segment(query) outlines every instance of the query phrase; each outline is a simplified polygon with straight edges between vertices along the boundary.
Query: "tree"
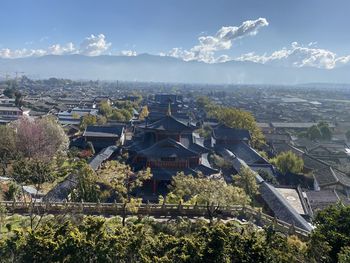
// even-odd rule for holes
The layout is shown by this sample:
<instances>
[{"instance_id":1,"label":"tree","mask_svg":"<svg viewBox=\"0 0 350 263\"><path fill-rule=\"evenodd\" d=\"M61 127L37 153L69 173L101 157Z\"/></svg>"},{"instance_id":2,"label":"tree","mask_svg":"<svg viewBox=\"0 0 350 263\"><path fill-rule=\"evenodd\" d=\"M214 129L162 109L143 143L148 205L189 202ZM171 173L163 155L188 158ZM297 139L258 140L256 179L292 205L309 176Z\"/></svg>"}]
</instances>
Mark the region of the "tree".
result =
<instances>
[{"instance_id":1,"label":"tree","mask_svg":"<svg viewBox=\"0 0 350 263\"><path fill-rule=\"evenodd\" d=\"M119 111L121 110L113 110L112 115L111 113L110 119L118 121L124 121L125 119L124 115Z\"/></svg>"},{"instance_id":2,"label":"tree","mask_svg":"<svg viewBox=\"0 0 350 263\"><path fill-rule=\"evenodd\" d=\"M318 212L313 222L316 227L312 233L310 243L314 245L314 244L318 244L318 248L320 244L324 247L329 246L329 249L325 250L326 255L323 253L316 255L318 257L322 256L327 259L323 262L337 262L337 258L341 263L340 259L343 259L349 256L350 236L350 206L344 206L340 204L330 206L323 210ZM309 250L317 250L312 246L310 246ZM319 259L316 259L317 262L320 262Z\"/></svg>"},{"instance_id":3,"label":"tree","mask_svg":"<svg viewBox=\"0 0 350 263\"><path fill-rule=\"evenodd\" d=\"M99 111L103 116L107 117L111 114L113 109L112 108L108 102L106 101L102 101L100 105L99 106Z\"/></svg>"},{"instance_id":4,"label":"tree","mask_svg":"<svg viewBox=\"0 0 350 263\"><path fill-rule=\"evenodd\" d=\"M14 182L12 182L8 184L8 188L7 191L4 192L4 197L6 201L11 201L16 200L20 193L20 187Z\"/></svg>"},{"instance_id":5,"label":"tree","mask_svg":"<svg viewBox=\"0 0 350 263\"><path fill-rule=\"evenodd\" d=\"M288 152L283 152L271 160L271 164L272 162L278 169L282 174L292 173L296 174L300 173L303 169L304 164L303 159L299 157L289 150Z\"/></svg>"},{"instance_id":6,"label":"tree","mask_svg":"<svg viewBox=\"0 0 350 263\"><path fill-rule=\"evenodd\" d=\"M22 185L23 196L25 203L26 201L23 185L27 184L35 186L37 193L41 190L44 183L51 182L55 179L51 163L47 161L44 161L36 159L20 159L13 164L13 171L12 176L16 182ZM30 224L31 230L33 231L39 226L44 215L44 213L41 213L40 210L34 211L34 205L37 199L35 197L34 201L31 197L30 204L32 207L29 212Z\"/></svg>"},{"instance_id":7,"label":"tree","mask_svg":"<svg viewBox=\"0 0 350 263\"><path fill-rule=\"evenodd\" d=\"M6 88L3 92L4 95L9 98L13 98L15 94L15 89L11 88L13 87L10 87Z\"/></svg>"},{"instance_id":8,"label":"tree","mask_svg":"<svg viewBox=\"0 0 350 263\"><path fill-rule=\"evenodd\" d=\"M81 130L85 130L87 126L92 125L96 125L97 123L97 117L94 115L88 114L86 115L81 118L80 124L80 128Z\"/></svg>"},{"instance_id":9,"label":"tree","mask_svg":"<svg viewBox=\"0 0 350 263\"><path fill-rule=\"evenodd\" d=\"M265 170L260 169L257 171L258 173L264 180L265 181L273 185L278 185L278 181L277 181L275 176L265 171Z\"/></svg>"},{"instance_id":10,"label":"tree","mask_svg":"<svg viewBox=\"0 0 350 263\"><path fill-rule=\"evenodd\" d=\"M256 147L261 146L264 142L264 137L262 132L258 126L253 115L249 112L244 111L236 108L221 107L215 106L217 107L209 107L209 115L218 119L222 123L230 127L235 128L244 129L248 130L251 134L252 140L252 144Z\"/></svg>"},{"instance_id":11,"label":"tree","mask_svg":"<svg viewBox=\"0 0 350 263\"><path fill-rule=\"evenodd\" d=\"M77 175L78 181L78 185L73 191L71 195L72 200L78 202L84 201L89 202L96 202L100 201L100 197L101 193L100 187L98 183L98 178L96 174L92 168L88 164L84 162L80 162L75 165L73 173Z\"/></svg>"},{"instance_id":12,"label":"tree","mask_svg":"<svg viewBox=\"0 0 350 263\"><path fill-rule=\"evenodd\" d=\"M211 109L215 107L215 106L210 99L206 96L199 96L196 101L197 106L198 108L203 110L207 112L210 112Z\"/></svg>"},{"instance_id":13,"label":"tree","mask_svg":"<svg viewBox=\"0 0 350 263\"><path fill-rule=\"evenodd\" d=\"M140 112L139 117L140 120L144 120L147 116L148 118L149 112L147 105L145 106L143 106Z\"/></svg>"},{"instance_id":14,"label":"tree","mask_svg":"<svg viewBox=\"0 0 350 263\"><path fill-rule=\"evenodd\" d=\"M198 134L202 137L206 138L210 138L210 137L212 133L212 129L210 125L204 125L204 126L197 130Z\"/></svg>"},{"instance_id":15,"label":"tree","mask_svg":"<svg viewBox=\"0 0 350 263\"><path fill-rule=\"evenodd\" d=\"M47 182L51 182L55 179L51 162L34 159L25 159L23 158L13 163L12 172L12 176L16 182L22 185L27 184L34 185L37 191L41 190L43 184Z\"/></svg>"},{"instance_id":16,"label":"tree","mask_svg":"<svg viewBox=\"0 0 350 263\"><path fill-rule=\"evenodd\" d=\"M97 124L99 125L103 125L107 123L107 118L104 116L97 116Z\"/></svg>"},{"instance_id":17,"label":"tree","mask_svg":"<svg viewBox=\"0 0 350 263\"><path fill-rule=\"evenodd\" d=\"M350 246L346 246L348 247L343 247L339 253L338 254L338 262L341 263L346 263L350 262Z\"/></svg>"},{"instance_id":18,"label":"tree","mask_svg":"<svg viewBox=\"0 0 350 263\"><path fill-rule=\"evenodd\" d=\"M152 175L149 168L145 170L140 171L136 173L131 170L130 166L116 161L110 161L105 163L103 167L98 172L98 177L113 188L116 196L116 201L123 203L124 207L123 218L123 225L125 225L126 213L127 211L132 212L137 212L139 206L142 200L138 198L132 197L133 191L142 186L145 181L150 179Z\"/></svg>"},{"instance_id":19,"label":"tree","mask_svg":"<svg viewBox=\"0 0 350 263\"><path fill-rule=\"evenodd\" d=\"M119 221L113 219L108 220L97 217L86 216L79 224L67 216L64 221L53 218L40 226L36 232L23 229L16 229L0 241L1 262L134 262L160 262L195 263L206 262L210 263L227 262L266 262L273 263L314 262L311 258L307 258L304 249L304 243L296 238L288 238L273 231L253 228L248 225L241 225L232 222L224 223L220 222L210 225L201 220L170 220L166 222L152 221L142 221L130 222L127 227L122 227Z\"/></svg>"},{"instance_id":20,"label":"tree","mask_svg":"<svg viewBox=\"0 0 350 263\"><path fill-rule=\"evenodd\" d=\"M248 167L242 167L240 171L237 175L233 176L235 186L236 185L242 188L249 197L252 198L258 193L258 186L256 180L256 176L254 172Z\"/></svg>"},{"instance_id":21,"label":"tree","mask_svg":"<svg viewBox=\"0 0 350 263\"><path fill-rule=\"evenodd\" d=\"M166 197L167 203L176 203L183 202L191 204L198 204L205 205L209 204L220 205L228 205L247 204L251 201L242 188L236 187L228 184L222 179L211 179L203 176L195 177L191 175L186 175L183 173L179 173L173 177L171 182L170 191Z\"/></svg>"},{"instance_id":22,"label":"tree","mask_svg":"<svg viewBox=\"0 0 350 263\"><path fill-rule=\"evenodd\" d=\"M308 130L307 133L307 137L311 140L327 140L327 141L331 140L332 136L332 132L329 127L328 123L324 122L321 122L316 125L311 126Z\"/></svg>"},{"instance_id":23,"label":"tree","mask_svg":"<svg viewBox=\"0 0 350 263\"><path fill-rule=\"evenodd\" d=\"M2 167L3 175L5 177L6 173L7 166L11 160L15 157L16 153L16 144L15 131L9 126L0 126L0 159Z\"/></svg>"},{"instance_id":24,"label":"tree","mask_svg":"<svg viewBox=\"0 0 350 263\"><path fill-rule=\"evenodd\" d=\"M1 204L0 205L0 239L2 239L2 228L5 221L7 212L6 207Z\"/></svg>"},{"instance_id":25,"label":"tree","mask_svg":"<svg viewBox=\"0 0 350 263\"><path fill-rule=\"evenodd\" d=\"M132 110L130 111L126 109L123 109L120 111L121 113L124 117L124 121L129 121L131 120L133 115L132 112L133 112Z\"/></svg>"},{"instance_id":26,"label":"tree","mask_svg":"<svg viewBox=\"0 0 350 263\"><path fill-rule=\"evenodd\" d=\"M51 159L59 152L63 152L67 150L68 146L68 138L65 133L62 127L58 124L56 120L51 117L48 117L40 119L31 119L24 117L19 120L13 125L16 130L16 147L19 152L23 157L28 158Z\"/></svg>"},{"instance_id":27,"label":"tree","mask_svg":"<svg viewBox=\"0 0 350 263\"><path fill-rule=\"evenodd\" d=\"M318 126L314 125L312 126L308 129L307 135L308 133L308 138L311 140L318 140L322 138L322 135L320 130Z\"/></svg>"},{"instance_id":28,"label":"tree","mask_svg":"<svg viewBox=\"0 0 350 263\"><path fill-rule=\"evenodd\" d=\"M23 100L22 93L18 91L16 91L14 95L15 95L15 105L19 107L21 107L23 104Z\"/></svg>"},{"instance_id":29,"label":"tree","mask_svg":"<svg viewBox=\"0 0 350 263\"><path fill-rule=\"evenodd\" d=\"M323 140L327 140L327 141L331 140L332 136L332 132L329 127L328 123L324 122L320 122L318 125L319 131L320 129L321 135Z\"/></svg>"}]
</instances>

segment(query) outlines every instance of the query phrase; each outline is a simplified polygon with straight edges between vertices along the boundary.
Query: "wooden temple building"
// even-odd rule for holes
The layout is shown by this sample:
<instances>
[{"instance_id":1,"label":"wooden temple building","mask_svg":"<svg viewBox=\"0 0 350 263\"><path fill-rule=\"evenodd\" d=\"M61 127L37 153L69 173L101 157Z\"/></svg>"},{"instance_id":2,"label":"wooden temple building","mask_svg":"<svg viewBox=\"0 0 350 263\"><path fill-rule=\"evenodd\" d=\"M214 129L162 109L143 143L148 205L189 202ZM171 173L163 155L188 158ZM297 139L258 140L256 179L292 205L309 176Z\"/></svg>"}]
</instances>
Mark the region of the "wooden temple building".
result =
<instances>
[{"instance_id":1,"label":"wooden temple building","mask_svg":"<svg viewBox=\"0 0 350 263\"><path fill-rule=\"evenodd\" d=\"M207 155L210 150L203 145L203 141L194 131L198 128L189 122L184 122L172 116L169 108L169 111L166 116L156 121L150 123L146 121L144 124L137 126L133 144L128 147L131 166L137 171L149 167L153 175L152 179L149 183L153 193L162 193L167 191L167 186L173 177L179 172L183 172L187 175L191 174L194 175L201 173L205 176L209 176L219 174L219 171L212 168L207 159Z\"/></svg>"}]
</instances>

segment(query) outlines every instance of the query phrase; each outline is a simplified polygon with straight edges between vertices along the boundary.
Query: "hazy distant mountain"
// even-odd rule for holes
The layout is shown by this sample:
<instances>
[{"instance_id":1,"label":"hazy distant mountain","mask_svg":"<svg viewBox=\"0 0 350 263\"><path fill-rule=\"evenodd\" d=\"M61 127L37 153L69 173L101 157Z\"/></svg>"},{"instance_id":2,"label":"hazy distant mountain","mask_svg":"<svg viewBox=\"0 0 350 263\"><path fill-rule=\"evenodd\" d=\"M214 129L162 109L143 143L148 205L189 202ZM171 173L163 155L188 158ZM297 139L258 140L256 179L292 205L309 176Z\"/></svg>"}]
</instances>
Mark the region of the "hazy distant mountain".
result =
<instances>
[{"instance_id":1,"label":"hazy distant mountain","mask_svg":"<svg viewBox=\"0 0 350 263\"><path fill-rule=\"evenodd\" d=\"M186 82L209 83L230 83L253 84L292 84L316 82L350 83L350 66L329 70L313 68L292 68L271 66L249 62L230 61L225 63L209 64L194 61L188 62L179 59L168 57L143 54L134 57L120 56L101 56L91 57L79 55L31 57L15 59L0 59L0 72L25 72L24 74L28 76L40 78L55 77L77 79L123 80L130 81Z\"/></svg>"}]
</instances>

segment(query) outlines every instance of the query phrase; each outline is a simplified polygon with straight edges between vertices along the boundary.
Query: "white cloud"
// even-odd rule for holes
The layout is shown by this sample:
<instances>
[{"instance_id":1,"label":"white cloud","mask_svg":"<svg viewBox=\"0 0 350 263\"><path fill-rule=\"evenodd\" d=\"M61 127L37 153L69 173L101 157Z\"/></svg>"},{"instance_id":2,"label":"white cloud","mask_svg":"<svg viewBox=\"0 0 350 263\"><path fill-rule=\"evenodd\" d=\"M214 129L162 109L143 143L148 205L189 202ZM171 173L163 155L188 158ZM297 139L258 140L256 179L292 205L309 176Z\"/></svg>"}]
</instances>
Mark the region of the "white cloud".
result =
<instances>
[{"instance_id":1,"label":"white cloud","mask_svg":"<svg viewBox=\"0 0 350 263\"><path fill-rule=\"evenodd\" d=\"M314 67L319 68L332 69L340 65L350 62L350 56L338 56L333 52L328 50L315 47L316 43L314 42L310 43L306 47L298 44L297 42L293 42L290 47L286 48L276 51L269 55L265 54L261 55L258 55L254 53L247 53L234 60L245 61L250 61L258 63L275 65L282 66L305 67Z\"/></svg>"},{"instance_id":2,"label":"white cloud","mask_svg":"<svg viewBox=\"0 0 350 263\"><path fill-rule=\"evenodd\" d=\"M3 58L18 58L34 56L41 56L46 54L46 51L42 49L21 49L13 50L6 48L0 50L0 57Z\"/></svg>"},{"instance_id":3,"label":"white cloud","mask_svg":"<svg viewBox=\"0 0 350 263\"><path fill-rule=\"evenodd\" d=\"M120 55L125 56L137 56L137 52L132 50L122 50L121 52L120 50Z\"/></svg>"},{"instance_id":4,"label":"white cloud","mask_svg":"<svg viewBox=\"0 0 350 263\"><path fill-rule=\"evenodd\" d=\"M49 53L47 54L58 55L64 55L78 53L80 52L77 50L72 42L70 42L63 46L62 46L59 44L55 44L49 47L47 51Z\"/></svg>"},{"instance_id":5,"label":"white cloud","mask_svg":"<svg viewBox=\"0 0 350 263\"><path fill-rule=\"evenodd\" d=\"M96 56L101 55L101 54L109 49L111 45L111 43L106 42L105 37L105 35L101 34L100 34L96 36L92 34L88 37L80 44L80 48L79 53L84 55L91 56Z\"/></svg>"},{"instance_id":6,"label":"white cloud","mask_svg":"<svg viewBox=\"0 0 350 263\"><path fill-rule=\"evenodd\" d=\"M27 48L19 49L14 50L7 48L0 49L0 58L18 58L34 56L54 55L58 55L79 54L90 56L97 56L102 54L107 51L111 47L111 43L107 42L103 34L97 35L91 35L85 38L78 48L71 42L64 45L58 44L54 44L45 49L25 49Z\"/></svg>"},{"instance_id":7,"label":"white cloud","mask_svg":"<svg viewBox=\"0 0 350 263\"><path fill-rule=\"evenodd\" d=\"M208 63L212 63L222 61L224 57L226 62L228 58L227 56L215 58L215 52L223 50L227 50L231 48L234 41L243 37L248 36L256 35L260 27L268 26L268 21L264 18L260 18L256 20L250 20L243 22L239 27L233 26L223 27L213 36L201 36L198 38L199 44L195 46L188 50L180 48L174 48L167 53L165 53L169 56L180 58L186 61L194 60L201 61Z\"/></svg>"}]
</instances>

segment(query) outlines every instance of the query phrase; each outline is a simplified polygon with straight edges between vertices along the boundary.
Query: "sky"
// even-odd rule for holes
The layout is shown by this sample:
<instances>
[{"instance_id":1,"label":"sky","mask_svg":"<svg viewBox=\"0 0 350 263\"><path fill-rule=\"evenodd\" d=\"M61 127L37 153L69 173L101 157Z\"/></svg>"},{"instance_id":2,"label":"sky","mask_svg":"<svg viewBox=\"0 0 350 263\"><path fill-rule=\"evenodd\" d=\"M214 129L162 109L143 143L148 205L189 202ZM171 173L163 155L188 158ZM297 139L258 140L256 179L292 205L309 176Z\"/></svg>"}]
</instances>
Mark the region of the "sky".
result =
<instances>
[{"instance_id":1,"label":"sky","mask_svg":"<svg viewBox=\"0 0 350 263\"><path fill-rule=\"evenodd\" d=\"M15 58L32 56L78 54L91 56L104 55L126 55L131 56L144 53L176 57L187 61L196 60L208 63L218 63L232 60L251 61L259 63L300 67L307 66L331 69L350 63L350 36L349 32L350 18L348 14L350 7L350 1L346 0L284 0L241 0L128 0L122 1L108 0L0 0L0 58Z\"/></svg>"}]
</instances>

